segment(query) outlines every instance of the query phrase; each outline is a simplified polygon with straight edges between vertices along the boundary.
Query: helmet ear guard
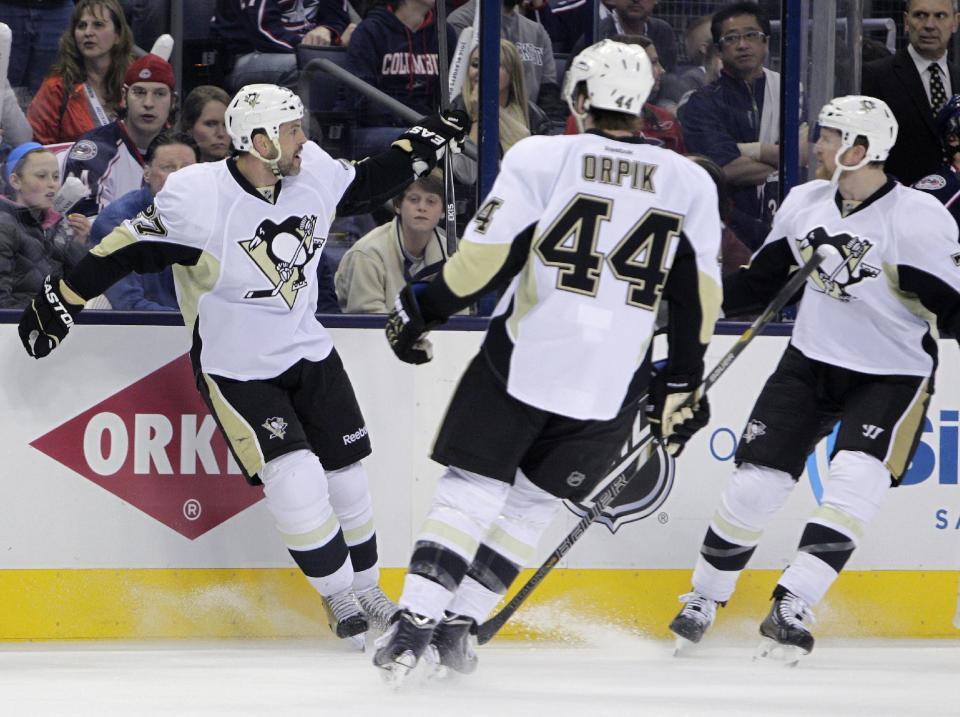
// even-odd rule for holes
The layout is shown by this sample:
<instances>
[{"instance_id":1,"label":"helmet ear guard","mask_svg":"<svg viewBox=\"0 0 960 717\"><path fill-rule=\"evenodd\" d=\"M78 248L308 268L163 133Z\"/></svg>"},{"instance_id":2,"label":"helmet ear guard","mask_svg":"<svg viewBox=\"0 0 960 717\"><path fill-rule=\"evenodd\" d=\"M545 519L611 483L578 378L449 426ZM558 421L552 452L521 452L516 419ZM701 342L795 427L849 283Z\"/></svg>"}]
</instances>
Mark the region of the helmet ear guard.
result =
<instances>
[{"instance_id":1,"label":"helmet ear guard","mask_svg":"<svg viewBox=\"0 0 960 717\"><path fill-rule=\"evenodd\" d=\"M580 52L571 62L567 71L562 94L576 120L579 130L583 132L583 122L589 109L598 109L638 116L642 115L642 109L654 85L653 71L648 55L642 47L608 40L604 40ZM577 110L576 103L581 91L585 96L582 112Z\"/></svg>"},{"instance_id":2,"label":"helmet ear guard","mask_svg":"<svg viewBox=\"0 0 960 717\"><path fill-rule=\"evenodd\" d=\"M275 175L279 176L279 162L282 154L279 142L280 128L283 123L302 119L304 112L300 98L289 89L272 84L253 84L241 88L231 101L225 113L225 124L234 148L242 152L247 152L268 164ZM274 159L266 159L254 147L253 136L256 130L262 130L271 141L278 152Z\"/></svg>"},{"instance_id":3,"label":"helmet ear guard","mask_svg":"<svg viewBox=\"0 0 960 717\"><path fill-rule=\"evenodd\" d=\"M839 181L840 173L844 171L854 171L863 167L872 162L885 162L896 141L898 132L898 124L892 112L884 101L871 97L851 95L835 98L824 105L818 116L818 124L820 128L826 127L837 130L841 135L841 145L835 156L836 166L831 180L834 184ZM866 139L867 145L864 158L855 165L850 166L841 164L841 156L856 143L857 138L862 136Z\"/></svg>"}]
</instances>

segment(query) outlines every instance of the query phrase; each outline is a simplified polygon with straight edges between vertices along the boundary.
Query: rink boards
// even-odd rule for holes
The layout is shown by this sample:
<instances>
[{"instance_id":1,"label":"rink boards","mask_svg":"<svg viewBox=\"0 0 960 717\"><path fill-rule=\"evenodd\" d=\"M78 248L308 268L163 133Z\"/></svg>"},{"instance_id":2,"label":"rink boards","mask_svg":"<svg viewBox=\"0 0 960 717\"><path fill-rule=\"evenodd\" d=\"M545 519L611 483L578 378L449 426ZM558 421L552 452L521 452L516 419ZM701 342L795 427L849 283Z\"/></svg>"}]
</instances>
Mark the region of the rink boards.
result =
<instances>
[{"instance_id":1,"label":"rink boards","mask_svg":"<svg viewBox=\"0 0 960 717\"><path fill-rule=\"evenodd\" d=\"M0 325L0 360L5 368L0 409L5 460L1 475L5 508L0 526L0 639L99 638L326 635L319 601L290 561L257 490L245 485L192 384L182 326L81 326L55 354L40 363L24 356L13 325ZM534 595L528 623L509 626L507 635L539 634L544 624L570 610L660 636L677 608L676 596L688 589L690 567L731 466L731 456L751 405L786 344L786 336L759 337L711 393L712 422L685 450L672 494L650 517L611 533L595 525ZM892 492L846 571L818 611L819 632L838 635L951 636L960 561L960 486L957 479L960 394L956 343L943 341L937 387L920 448L903 487ZM435 361L419 368L395 361L380 330L344 328L332 330L367 419L375 453L368 461L386 589L396 597L413 538L442 469L426 457L450 394L483 335L473 331L434 332ZM768 531L719 629L751 635L765 612L770 589L794 550L803 522L814 507L826 466L826 446L820 446L779 520ZM565 510L540 547L538 564L577 520ZM732 344L733 336L716 336L706 360L709 366Z\"/></svg>"}]
</instances>

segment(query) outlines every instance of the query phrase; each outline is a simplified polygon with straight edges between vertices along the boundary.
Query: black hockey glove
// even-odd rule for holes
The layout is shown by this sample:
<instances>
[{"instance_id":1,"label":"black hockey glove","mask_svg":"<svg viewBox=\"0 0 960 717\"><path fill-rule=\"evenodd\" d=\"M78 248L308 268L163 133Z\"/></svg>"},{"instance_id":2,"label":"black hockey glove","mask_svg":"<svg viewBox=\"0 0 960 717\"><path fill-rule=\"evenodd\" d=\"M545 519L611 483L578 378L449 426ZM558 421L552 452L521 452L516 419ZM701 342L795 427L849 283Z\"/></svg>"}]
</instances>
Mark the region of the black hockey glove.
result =
<instances>
[{"instance_id":1,"label":"black hockey glove","mask_svg":"<svg viewBox=\"0 0 960 717\"><path fill-rule=\"evenodd\" d=\"M396 356L404 362L417 365L429 362L432 358L432 345L425 336L431 329L443 323L443 321L425 322L417 300L417 292L429 285L425 283L407 284L397 296L394 310L389 314L385 329L387 339Z\"/></svg>"},{"instance_id":2,"label":"black hockey glove","mask_svg":"<svg viewBox=\"0 0 960 717\"><path fill-rule=\"evenodd\" d=\"M688 440L699 430L708 424L710 416L709 402L705 395L700 396L699 388L701 381L701 374L682 376L672 376L665 373L665 367L658 372L655 365L645 411L653 433L664 445L667 451L674 457L679 456ZM696 394L697 399L691 406L681 407L691 394Z\"/></svg>"},{"instance_id":3,"label":"black hockey glove","mask_svg":"<svg viewBox=\"0 0 960 717\"><path fill-rule=\"evenodd\" d=\"M448 146L455 152L459 151L471 127L472 122L469 116L462 110L448 110L437 115L422 117L418 124L404 132L392 145L410 154L414 173L418 178L431 171L439 162Z\"/></svg>"},{"instance_id":4,"label":"black hockey glove","mask_svg":"<svg viewBox=\"0 0 960 717\"><path fill-rule=\"evenodd\" d=\"M38 359L45 357L60 344L74 324L74 318L83 308L83 304L74 304L67 301L60 289L60 279L47 275L41 291L24 311L19 322L19 335L28 354Z\"/></svg>"}]
</instances>

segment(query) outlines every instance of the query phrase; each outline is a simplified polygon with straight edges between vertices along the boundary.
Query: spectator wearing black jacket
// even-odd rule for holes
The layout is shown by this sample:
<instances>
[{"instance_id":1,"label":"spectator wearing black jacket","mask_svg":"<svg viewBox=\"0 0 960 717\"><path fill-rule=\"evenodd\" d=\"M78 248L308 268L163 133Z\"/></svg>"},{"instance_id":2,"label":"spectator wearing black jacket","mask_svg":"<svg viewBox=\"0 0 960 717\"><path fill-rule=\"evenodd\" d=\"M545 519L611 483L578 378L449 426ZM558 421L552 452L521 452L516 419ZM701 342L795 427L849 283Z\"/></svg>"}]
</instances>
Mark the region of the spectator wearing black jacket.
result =
<instances>
[{"instance_id":1,"label":"spectator wearing black jacket","mask_svg":"<svg viewBox=\"0 0 960 717\"><path fill-rule=\"evenodd\" d=\"M212 35L222 43L224 52L236 61L226 81L227 88L234 92L246 84L268 83L294 87L299 79L295 50L300 44L315 45L333 45L346 44L351 30L349 17L344 0L218 0L212 24Z\"/></svg>"}]
</instances>

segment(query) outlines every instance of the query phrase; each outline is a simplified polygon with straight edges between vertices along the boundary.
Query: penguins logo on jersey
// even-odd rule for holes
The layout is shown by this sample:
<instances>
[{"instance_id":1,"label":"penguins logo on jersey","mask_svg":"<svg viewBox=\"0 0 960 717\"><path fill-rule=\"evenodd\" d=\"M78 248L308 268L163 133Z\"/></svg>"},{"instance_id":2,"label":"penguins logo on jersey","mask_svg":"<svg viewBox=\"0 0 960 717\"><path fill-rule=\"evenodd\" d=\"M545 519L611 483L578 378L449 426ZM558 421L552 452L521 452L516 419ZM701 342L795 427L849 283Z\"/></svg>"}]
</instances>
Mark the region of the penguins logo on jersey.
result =
<instances>
[{"instance_id":1,"label":"penguins logo on jersey","mask_svg":"<svg viewBox=\"0 0 960 717\"><path fill-rule=\"evenodd\" d=\"M820 245L829 244L836 248L841 255L835 259L829 259L820 265L810 278L816 290L840 301L847 302L857 298L846 289L862 280L876 278L882 272L876 267L865 263L864 259L874 246L872 242L846 233L831 235L822 227L817 227L797 242L802 261L807 262Z\"/></svg>"},{"instance_id":2,"label":"penguins logo on jersey","mask_svg":"<svg viewBox=\"0 0 960 717\"><path fill-rule=\"evenodd\" d=\"M258 226L253 239L239 241L240 245L261 271L270 283L270 288L254 288L245 292L244 299L260 299L281 296L289 308L293 307L299 291L309 285L303 268L323 246L327 238L313 236L317 218L311 215L302 217L291 216L278 224L267 218Z\"/></svg>"}]
</instances>

